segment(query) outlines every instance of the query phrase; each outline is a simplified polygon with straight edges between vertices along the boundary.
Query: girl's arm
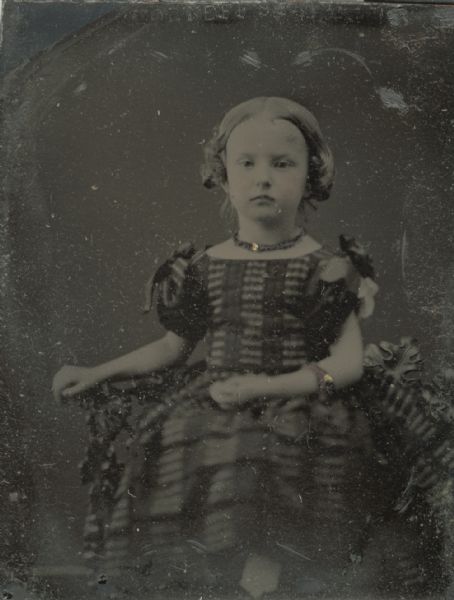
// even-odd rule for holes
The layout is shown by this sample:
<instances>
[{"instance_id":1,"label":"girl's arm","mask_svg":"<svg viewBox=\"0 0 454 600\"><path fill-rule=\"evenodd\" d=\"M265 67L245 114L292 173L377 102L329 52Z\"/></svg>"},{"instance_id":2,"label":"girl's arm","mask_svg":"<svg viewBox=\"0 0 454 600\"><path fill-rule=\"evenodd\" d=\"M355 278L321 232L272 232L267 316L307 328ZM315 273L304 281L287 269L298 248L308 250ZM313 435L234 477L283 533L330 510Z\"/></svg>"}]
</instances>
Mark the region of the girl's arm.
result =
<instances>
[{"instance_id":1,"label":"girl's arm","mask_svg":"<svg viewBox=\"0 0 454 600\"><path fill-rule=\"evenodd\" d=\"M53 383L53 392L56 399L72 397L108 379L115 377L139 376L182 362L191 354L195 344L178 336L172 332L168 332L162 338L118 358L94 367L65 366L55 375Z\"/></svg>"},{"instance_id":2,"label":"girl's arm","mask_svg":"<svg viewBox=\"0 0 454 600\"><path fill-rule=\"evenodd\" d=\"M113 360L94 367L101 380L104 380L119 376L138 376L182 362L188 357L194 348L194 344L178 336L172 332L168 332L163 337L134 351Z\"/></svg>"},{"instance_id":3,"label":"girl's arm","mask_svg":"<svg viewBox=\"0 0 454 600\"><path fill-rule=\"evenodd\" d=\"M290 373L275 376L261 375L253 375L235 376L221 382L217 382L211 386L211 393L213 397L222 407L227 408L258 397L288 397L296 395L307 395L317 392L319 388L316 375L309 367L303 366L302 368ZM352 313L345 322L340 335L337 340L330 348L330 355L317 363L324 370L332 376L336 388L340 388L350 385L361 378L363 370L363 345L361 332L356 315Z\"/></svg>"}]
</instances>

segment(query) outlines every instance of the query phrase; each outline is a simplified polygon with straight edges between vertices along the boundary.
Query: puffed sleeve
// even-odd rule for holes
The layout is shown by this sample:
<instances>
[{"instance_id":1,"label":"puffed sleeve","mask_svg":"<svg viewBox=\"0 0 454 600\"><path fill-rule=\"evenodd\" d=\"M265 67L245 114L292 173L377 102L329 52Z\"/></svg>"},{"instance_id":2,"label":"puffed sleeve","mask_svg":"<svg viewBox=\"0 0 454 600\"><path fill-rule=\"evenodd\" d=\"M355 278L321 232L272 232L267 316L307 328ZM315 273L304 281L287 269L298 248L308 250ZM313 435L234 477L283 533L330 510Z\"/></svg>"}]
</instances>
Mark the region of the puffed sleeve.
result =
<instances>
[{"instance_id":1,"label":"puffed sleeve","mask_svg":"<svg viewBox=\"0 0 454 600\"><path fill-rule=\"evenodd\" d=\"M364 318L372 314L374 305L373 298L378 289L373 279L374 275L371 260L353 239L340 236L340 243L341 252L337 254L326 254L320 261L311 279L305 304L302 309L304 315L306 346L308 350L310 360L317 361L327 356L330 347L339 337L344 323L353 311L359 318Z\"/></svg>"},{"instance_id":2,"label":"puffed sleeve","mask_svg":"<svg viewBox=\"0 0 454 600\"><path fill-rule=\"evenodd\" d=\"M181 337L196 342L204 337L207 327L207 312L208 308L207 293L203 275L200 265L200 260L205 250L196 251L191 243L183 245L170 256L158 269L147 285L145 312L148 312L151 308L155 294L157 295L157 309L159 320L163 327Z\"/></svg>"}]
</instances>

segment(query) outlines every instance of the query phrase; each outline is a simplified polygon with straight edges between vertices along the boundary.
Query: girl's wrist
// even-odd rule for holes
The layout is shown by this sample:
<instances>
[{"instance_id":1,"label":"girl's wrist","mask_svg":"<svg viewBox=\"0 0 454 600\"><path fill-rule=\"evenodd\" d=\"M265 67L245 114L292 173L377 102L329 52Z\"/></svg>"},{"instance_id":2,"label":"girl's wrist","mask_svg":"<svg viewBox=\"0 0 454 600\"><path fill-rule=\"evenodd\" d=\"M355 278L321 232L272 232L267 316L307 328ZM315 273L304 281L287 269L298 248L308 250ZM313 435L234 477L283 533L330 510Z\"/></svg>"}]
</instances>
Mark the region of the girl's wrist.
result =
<instances>
[{"instance_id":1,"label":"girl's wrist","mask_svg":"<svg viewBox=\"0 0 454 600\"><path fill-rule=\"evenodd\" d=\"M108 371L105 365L98 365L94 367L90 367L90 373L94 384L102 383L114 375Z\"/></svg>"},{"instance_id":2,"label":"girl's wrist","mask_svg":"<svg viewBox=\"0 0 454 600\"><path fill-rule=\"evenodd\" d=\"M317 363L313 362L307 365L307 368L315 375L317 380L318 390L320 397L325 403L330 403L330 398L333 394L335 390L334 380L330 373L329 373Z\"/></svg>"},{"instance_id":3,"label":"girl's wrist","mask_svg":"<svg viewBox=\"0 0 454 600\"><path fill-rule=\"evenodd\" d=\"M258 376L257 387L257 395L269 397L289 396L298 395L309 395L320 391L320 385L317 375L308 364L299 369L285 374L280 374L271 376L267 375L262 375Z\"/></svg>"}]
</instances>

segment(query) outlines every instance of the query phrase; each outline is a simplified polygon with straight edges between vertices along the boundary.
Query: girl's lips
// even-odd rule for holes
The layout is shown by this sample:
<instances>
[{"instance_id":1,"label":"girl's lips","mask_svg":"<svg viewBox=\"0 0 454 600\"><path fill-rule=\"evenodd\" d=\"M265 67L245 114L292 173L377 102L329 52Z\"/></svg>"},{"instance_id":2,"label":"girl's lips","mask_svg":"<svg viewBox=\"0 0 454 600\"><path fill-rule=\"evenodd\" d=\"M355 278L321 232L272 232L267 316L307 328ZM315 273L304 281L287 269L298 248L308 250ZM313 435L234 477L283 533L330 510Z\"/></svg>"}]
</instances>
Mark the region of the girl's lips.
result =
<instances>
[{"instance_id":1,"label":"girl's lips","mask_svg":"<svg viewBox=\"0 0 454 600\"><path fill-rule=\"evenodd\" d=\"M274 198L271 197L267 195L261 195L252 198L251 201L263 201L274 202Z\"/></svg>"}]
</instances>

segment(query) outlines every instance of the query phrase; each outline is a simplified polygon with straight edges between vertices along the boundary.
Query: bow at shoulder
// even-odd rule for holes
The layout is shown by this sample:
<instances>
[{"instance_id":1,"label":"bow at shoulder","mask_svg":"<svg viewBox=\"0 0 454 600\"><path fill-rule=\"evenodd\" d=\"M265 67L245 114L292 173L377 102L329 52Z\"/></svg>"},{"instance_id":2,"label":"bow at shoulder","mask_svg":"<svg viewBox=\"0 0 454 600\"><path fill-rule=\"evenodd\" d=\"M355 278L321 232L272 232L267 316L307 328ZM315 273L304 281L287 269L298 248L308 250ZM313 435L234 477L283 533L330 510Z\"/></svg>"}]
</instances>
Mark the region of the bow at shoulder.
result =
<instances>
[{"instance_id":1,"label":"bow at shoulder","mask_svg":"<svg viewBox=\"0 0 454 600\"><path fill-rule=\"evenodd\" d=\"M375 281L375 274L371 258L360 244L358 244L354 238L341 235L339 239L340 253L326 260L321 272L321 280L327 282L333 282L344 279L349 290L355 293L359 301L358 316L363 319L372 315L374 310L375 304L374 298L379 288Z\"/></svg>"},{"instance_id":2,"label":"bow at shoulder","mask_svg":"<svg viewBox=\"0 0 454 600\"><path fill-rule=\"evenodd\" d=\"M204 254L205 250L196 250L192 242L186 242L173 252L159 267L153 275L148 281L145 287L145 302L143 311L147 313L151 310L156 290L161 287L161 293L162 301L165 306L171 307L177 305L181 298L185 280L188 274L189 267L193 264Z\"/></svg>"},{"instance_id":3,"label":"bow at shoulder","mask_svg":"<svg viewBox=\"0 0 454 600\"><path fill-rule=\"evenodd\" d=\"M147 283L145 290L145 301L144 312L149 312L153 306L155 293L157 293L157 309L160 322L167 329L183 337L197 340L202 338L206 329L206 321L207 299L203 278L198 267L198 262L204 254L206 249L196 250L193 244L189 242L182 245L163 263L159 267Z\"/></svg>"}]
</instances>

